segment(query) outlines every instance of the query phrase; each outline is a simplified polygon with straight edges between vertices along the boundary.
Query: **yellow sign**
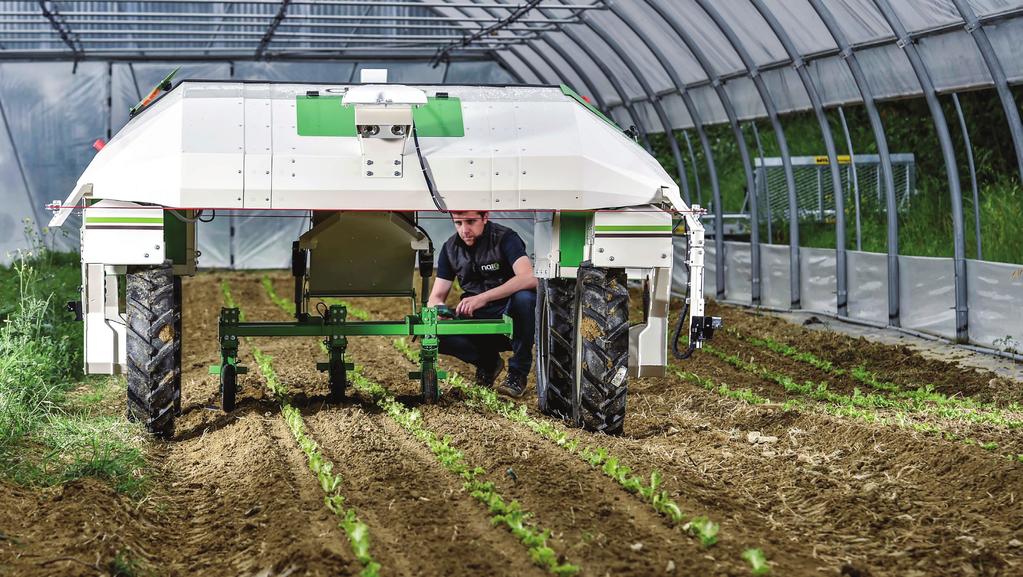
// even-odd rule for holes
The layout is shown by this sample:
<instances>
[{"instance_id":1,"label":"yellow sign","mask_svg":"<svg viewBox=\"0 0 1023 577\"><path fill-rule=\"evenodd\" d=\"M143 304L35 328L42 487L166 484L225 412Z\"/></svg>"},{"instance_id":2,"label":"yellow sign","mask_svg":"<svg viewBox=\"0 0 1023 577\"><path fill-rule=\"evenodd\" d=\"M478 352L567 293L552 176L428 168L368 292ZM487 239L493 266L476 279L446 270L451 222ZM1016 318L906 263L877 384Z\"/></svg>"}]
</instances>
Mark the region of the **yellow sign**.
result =
<instances>
[{"instance_id":1,"label":"yellow sign","mask_svg":"<svg viewBox=\"0 0 1023 577\"><path fill-rule=\"evenodd\" d=\"M815 156L815 164L820 165L829 165L829 160L827 156ZM851 160L850 155L838 155L836 158L839 164L850 164Z\"/></svg>"}]
</instances>

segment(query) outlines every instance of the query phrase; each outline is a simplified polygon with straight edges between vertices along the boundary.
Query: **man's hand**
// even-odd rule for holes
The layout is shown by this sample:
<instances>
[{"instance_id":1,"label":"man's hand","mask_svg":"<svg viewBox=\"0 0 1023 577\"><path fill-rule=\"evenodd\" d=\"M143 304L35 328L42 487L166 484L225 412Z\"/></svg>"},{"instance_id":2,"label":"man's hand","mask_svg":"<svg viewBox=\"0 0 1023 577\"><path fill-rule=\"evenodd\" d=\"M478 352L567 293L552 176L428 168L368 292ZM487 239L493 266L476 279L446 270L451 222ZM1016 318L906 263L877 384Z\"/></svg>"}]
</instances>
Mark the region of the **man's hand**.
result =
<instances>
[{"instance_id":1,"label":"man's hand","mask_svg":"<svg viewBox=\"0 0 1023 577\"><path fill-rule=\"evenodd\" d=\"M473 317L476 310L477 310L485 306L490 301L482 294L480 295L472 296L463 298L458 304L456 310L457 314L463 317Z\"/></svg>"}]
</instances>

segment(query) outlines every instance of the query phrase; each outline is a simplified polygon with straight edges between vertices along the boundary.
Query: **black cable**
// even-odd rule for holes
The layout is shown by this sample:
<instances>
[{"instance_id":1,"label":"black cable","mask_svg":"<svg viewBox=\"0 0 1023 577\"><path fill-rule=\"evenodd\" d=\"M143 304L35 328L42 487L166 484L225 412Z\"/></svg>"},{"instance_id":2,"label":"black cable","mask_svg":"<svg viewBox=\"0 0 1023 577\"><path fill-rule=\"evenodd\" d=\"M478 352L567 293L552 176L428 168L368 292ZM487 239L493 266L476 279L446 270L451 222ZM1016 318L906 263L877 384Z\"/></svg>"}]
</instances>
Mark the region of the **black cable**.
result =
<instances>
[{"instance_id":1,"label":"black cable","mask_svg":"<svg viewBox=\"0 0 1023 577\"><path fill-rule=\"evenodd\" d=\"M413 123L412 132L416 151L424 177L434 203L438 210L445 213L448 212L446 205L439 196L433 181L432 172L425 157L423 155L421 151L417 130Z\"/></svg>"},{"instance_id":2,"label":"black cable","mask_svg":"<svg viewBox=\"0 0 1023 577\"><path fill-rule=\"evenodd\" d=\"M676 359L683 360L690 358L696 349L696 342L691 340L685 351L680 351L679 347L679 343L686 318L690 310L689 291L692 282L691 275L691 269L689 265L689 256L690 246L688 236L686 242L686 257L683 262L683 264L687 272L687 281L684 293L684 305L675 328L672 340L672 352ZM679 221L675 228L680 224L685 221Z\"/></svg>"}]
</instances>

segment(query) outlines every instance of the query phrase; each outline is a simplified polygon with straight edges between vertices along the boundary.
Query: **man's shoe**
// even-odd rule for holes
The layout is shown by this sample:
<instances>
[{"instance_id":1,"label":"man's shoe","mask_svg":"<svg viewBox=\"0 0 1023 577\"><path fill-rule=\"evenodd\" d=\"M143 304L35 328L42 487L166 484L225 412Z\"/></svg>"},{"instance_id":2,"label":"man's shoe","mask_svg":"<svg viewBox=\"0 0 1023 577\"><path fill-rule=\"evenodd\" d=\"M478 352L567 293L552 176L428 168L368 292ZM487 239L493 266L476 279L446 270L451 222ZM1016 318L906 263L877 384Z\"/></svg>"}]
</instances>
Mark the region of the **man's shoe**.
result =
<instances>
[{"instance_id":1,"label":"man's shoe","mask_svg":"<svg viewBox=\"0 0 1023 577\"><path fill-rule=\"evenodd\" d=\"M497 354L497 361L494 367L489 370L483 368L477 365L475 379L475 384L480 387L489 388L493 387L496 378L504 368L505 364L504 360Z\"/></svg>"},{"instance_id":2,"label":"man's shoe","mask_svg":"<svg viewBox=\"0 0 1023 577\"><path fill-rule=\"evenodd\" d=\"M520 398L525 392L527 384L527 375L522 374L517 371L509 369L509 370L502 384L498 386L498 391L503 394L515 398Z\"/></svg>"}]
</instances>

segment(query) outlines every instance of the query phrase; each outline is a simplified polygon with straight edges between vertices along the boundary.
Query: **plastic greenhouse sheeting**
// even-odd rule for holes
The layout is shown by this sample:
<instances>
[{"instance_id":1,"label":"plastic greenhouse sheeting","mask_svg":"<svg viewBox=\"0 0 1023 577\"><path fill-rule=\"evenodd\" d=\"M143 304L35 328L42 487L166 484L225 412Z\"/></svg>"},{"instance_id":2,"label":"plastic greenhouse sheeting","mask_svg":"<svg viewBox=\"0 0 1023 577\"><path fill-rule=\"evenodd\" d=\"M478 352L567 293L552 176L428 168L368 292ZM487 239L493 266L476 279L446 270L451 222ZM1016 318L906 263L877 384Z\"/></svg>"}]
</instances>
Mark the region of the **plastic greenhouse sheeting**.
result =
<instances>
[{"instance_id":1,"label":"plastic greenhouse sheeting","mask_svg":"<svg viewBox=\"0 0 1023 577\"><path fill-rule=\"evenodd\" d=\"M30 219L32 231L42 231L51 216L44 205L67 197L77 180L95 154L93 143L116 133L128 120L128 110L179 63L84 62L75 66L69 62L0 62L0 106L5 122L0 122L0 196L4 208L0 213L0 263L7 264L14 258L17 250L29 247L23 220ZM182 63L176 79L299 81L348 83L362 67L387 67L391 80L407 82L439 82L446 74L448 82L477 83L514 83L512 78L504 69L480 62L456 62L434 68L425 63L368 62L359 64L348 62L294 62ZM289 266L291 244L308 220L300 218L267 218L267 213L250 211L233 214L220 213L213 222L198 225L198 247L202 254L201 267L270 268ZM44 231L49 244L63 250L77 250L80 218L74 215L59 231ZM520 228L531 237L531 225ZM230 236L232 218L235 226L235 237Z\"/></svg>"},{"instance_id":2,"label":"plastic greenhouse sheeting","mask_svg":"<svg viewBox=\"0 0 1023 577\"><path fill-rule=\"evenodd\" d=\"M972 260L967 260L969 323L969 339L971 343L992 348L1023 350L1023 266ZM951 258L899 256L900 280L900 327L952 340L955 336L953 266ZM887 254L848 251L848 310L850 319L884 326L888 321ZM834 250L802 247L800 253L802 310L833 315L837 312ZM777 309L790 309L788 264L789 251L786 245L761 244L762 288L761 306ZM750 306L751 282L749 264L751 244L731 241L726 243L726 301ZM683 297L685 285L685 245L680 236L675 243L675 274L672 285L673 295ZM712 242L707 245L706 256L707 260L705 294L711 299L714 295L714 248Z\"/></svg>"}]
</instances>

